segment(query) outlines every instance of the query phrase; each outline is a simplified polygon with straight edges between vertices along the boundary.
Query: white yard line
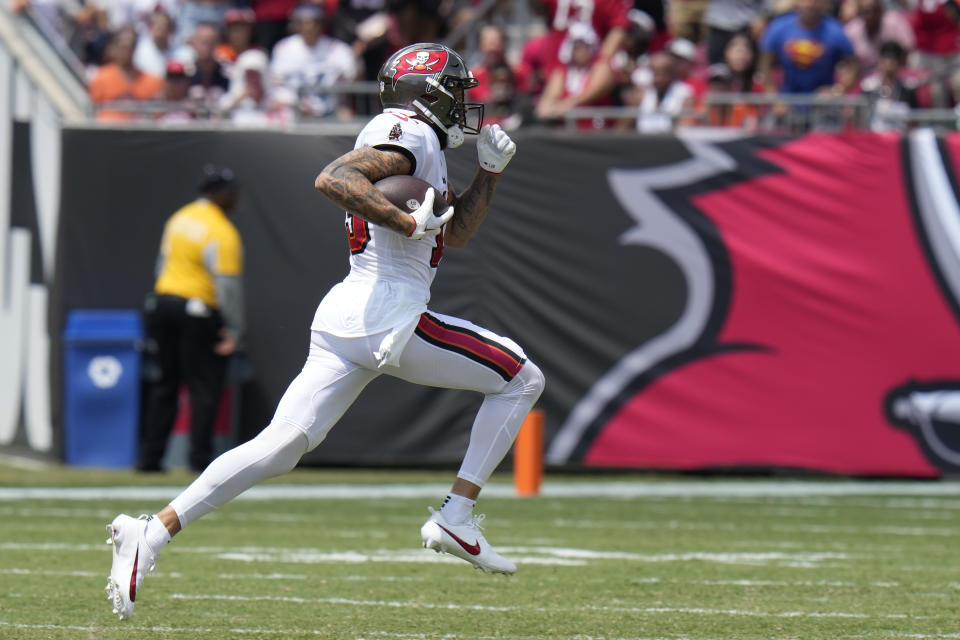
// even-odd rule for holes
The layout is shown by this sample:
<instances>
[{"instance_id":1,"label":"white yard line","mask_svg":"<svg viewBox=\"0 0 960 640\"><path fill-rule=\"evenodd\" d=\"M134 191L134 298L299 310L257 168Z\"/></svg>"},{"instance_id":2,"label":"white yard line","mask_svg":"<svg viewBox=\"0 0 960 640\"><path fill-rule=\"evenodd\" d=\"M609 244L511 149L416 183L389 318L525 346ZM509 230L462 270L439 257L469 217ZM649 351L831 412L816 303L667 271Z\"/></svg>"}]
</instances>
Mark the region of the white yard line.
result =
<instances>
[{"instance_id":1,"label":"white yard line","mask_svg":"<svg viewBox=\"0 0 960 640\"><path fill-rule=\"evenodd\" d=\"M714 586L775 587L841 587L861 589L866 587L873 588L899 588L901 583L893 582L866 582L818 580L820 581L800 580L789 581L784 580L719 579L711 580L689 580L648 575L631 580L636 583ZM68 577L105 577L105 571L61 570L49 570L20 567L0 568L0 575L14 575ZM215 578L234 581L277 580L306 580L317 576L310 573L234 573L218 573ZM365 575L325 576L330 581L366 582L425 582L427 578L419 576L378 575ZM160 571L151 578L180 579L187 576L180 572ZM927 595L939 597L951 597L955 594L951 592L931 592ZM946 586L952 590L960 588L959 583L951 583ZM434 556L424 555L427 559Z\"/></svg>"},{"instance_id":2,"label":"white yard line","mask_svg":"<svg viewBox=\"0 0 960 640\"><path fill-rule=\"evenodd\" d=\"M122 630L191 634L195 633L271 635L291 636L298 635L306 635L329 636L330 630L267 628L233 628L146 626L132 625L124 622ZM405 633L382 630L355 632L354 640L367 640L373 638L387 638L399 640L456 640L460 639L479 640L491 640L502 636L465 635L453 633L439 634ZM112 626L39 624L19 623L0 620L0 627L21 629L79 631L93 633L113 630ZM573 640L723 640L719 638L693 638L685 636L632 637L612 637L608 636L576 634L567 637ZM510 636L515 640L538 640L544 636ZM564 637L553 634L552 637Z\"/></svg>"},{"instance_id":3,"label":"white yard line","mask_svg":"<svg viewBox=\"0 0 960 640\"><path fill-rule=\"evenodd\" d=\"M652 482L598 481L570 482L551 482L546 478L541 494L544 498L595 497L631 499L676 497L726 499L769 497L783 498L865 496L944 496L960 498L960 482L950 481L933 482L781 481ZM445 494L450 485L442 483L402 483L382 485L329 484L319 485L297 485L271 484L254 487L237 498L243 500L374 499L385 500L408 498L434 499ZM179 493L183 488L158 486L142 487L0 487L0 500L126 500L141 501L168 500ZM513 498L517 496L511 484L501 482L488 484L483 491L486 497Z\"/></svg>"},{"instance_id":4,"label":"white yard line","mask_svg":"<svg viewBox=\"0 0 960 640\"><path fill-rule=\"evenodd\" d=\"M945 537L960 537L960 529L941 527L913 527L891 526L870 526L868 532L890 536ZM837 534L852 535L861 535L867 531L865 527L829 525L794 524L790 525L772 525L769 530L788 533L796 532L833 535Z\"/></svg>"},{"instance_id":5,"label":"white yard line","mask_svg":"<svg viewBox=\"0 0 960 640\"><path fill-rule=\"evenodd\" d=\"M593 561L623 561L643 563L688 562L705 562L728 565L771 566L808 568L829 565L863 556L859 554L813 551L779 552L736 552L697 550L680 553L651 554L544 546L533 547L519 546L505 546L500 549L520 564L559 566L584 566ZM185 545L172 547L170 551L211 555L220 559L247 562L306 564L334 563L338 564L451 562L456 563L461 561L443 554L435 554L417 549L376 549L368 551L325 551L315 548L291 548L252 546L222 547ZM1 542L0 550L65 551L90 551L103 552L105 547L101 545L46 542Z\"/></svg>"},{"instance_id":6,"label":"white yard line","mask_svg":"<svg viewBox=\"0 0 960 640\"><path fill-rule=\"evenodd\" d=\"M875 614L829 611L759 611L755 610L678 607L573 606L553 607L498 606L467 604L385 600L361 600L345 598L308 598L289 596L249 596L218 594L171 594L170 599L195 601L276 602L299 604L320 604L368 607L407 608L509 612L538 611L545 612L598 611L624 613L675 613L699 615L717 615L784 618L807 618L897 619L912 620L926 619L929 617L898 613L883 613Z\"/></svg>"},{"instance_id":7,"label":"white yard line","mask_svg":"<svg viewBox=\"0 0 960 640\"><path fill-rule=\"evenodd\" d=\"M123 623L122 630L173 633L179 633L189 636L193 634L215 634L222 637L225 633L238 635L271 636L329 636L330 630L278 628L243 628L146 626ZM385 638L396 640L493 640L494 636L466 635L449 633L443 634L402 633L382 630L355 632L354 640L365 640ZM122 627L109 625L71 625L22 623L0 620L0 627L29 630L64 631L77 631L92 634L120 629ZM929 634L886 631L880 633L871 633L841 636L850 640L881 636L888 640L896 639L937 640L955 640L960 637L960 632ZM686 636L628 637L612 637L608 636L576 634L566 637L572 640L725 640L721 638L695 638ZM516 640L539 640L543 636L511 636Z\"/></svg>"},{"instance_id":8,"label":"white yard line","mask_svg":"<svg viewBox=\"0 0 960 640\"><path fill-rule=\"evenodd\" d=\"M506 612L510 611L529 610L525 607L497 606L470 604L442 603L405 601L361 600L345 598L308 598L293 596L248 596L221 594L171 594L170 599L194 601L201 600L244 602L278 602L298 604L325 604L372 607L432 609Z\"/></svg>"}]
</instances>

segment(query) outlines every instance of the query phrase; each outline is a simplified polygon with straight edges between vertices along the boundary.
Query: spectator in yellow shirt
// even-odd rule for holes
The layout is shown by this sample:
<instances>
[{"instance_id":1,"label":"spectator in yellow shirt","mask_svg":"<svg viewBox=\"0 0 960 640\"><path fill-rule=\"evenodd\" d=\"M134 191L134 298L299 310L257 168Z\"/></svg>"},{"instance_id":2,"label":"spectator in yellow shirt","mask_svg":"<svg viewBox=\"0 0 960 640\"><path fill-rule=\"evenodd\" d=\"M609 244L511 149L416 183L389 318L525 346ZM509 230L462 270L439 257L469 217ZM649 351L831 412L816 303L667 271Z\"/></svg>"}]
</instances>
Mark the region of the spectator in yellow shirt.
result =
<instances>
[{"instance_id":1,"label":"spectator in yellow shirt","mask_svg":"<svg viewBox=\"0 0 960 640\"><path fill-rule=\"evenodd\" d=\"M229 169L210 165L205 167L199 189L199 198L176 211L165 224L157 266L157 281L146 305L147 354L156 363L156 371L146 390L137 466L139 471L162 471L161 463L177 412L177 398L181 381L188 388L191 406L191 422L189 464L194 471L202 471L213 457L213 428L225 377L227 357L233 353L243 332L242 249L239 233L226 215L234 208L237 192L233 174Z\"/></svg>"}]
</instances>

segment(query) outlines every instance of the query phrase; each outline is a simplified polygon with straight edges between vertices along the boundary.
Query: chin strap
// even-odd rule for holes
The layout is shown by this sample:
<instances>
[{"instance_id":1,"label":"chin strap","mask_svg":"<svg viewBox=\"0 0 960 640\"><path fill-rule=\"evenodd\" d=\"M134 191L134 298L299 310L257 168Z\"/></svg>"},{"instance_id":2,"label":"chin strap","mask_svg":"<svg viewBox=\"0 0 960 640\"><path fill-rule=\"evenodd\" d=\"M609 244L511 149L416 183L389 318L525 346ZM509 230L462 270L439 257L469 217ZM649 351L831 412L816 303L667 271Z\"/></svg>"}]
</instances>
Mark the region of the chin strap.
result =
<instances>
[{"instance_id":1,"label":"chin strap","mask_svg":"<svg viewBox=\"0 0 960 640\"><path fill-rule=\"evenodd\" d=\"M422 116L428 120L441 131L445 132L447 136L447 148L451 149L459 147L463 144L465 137L463 130L459 125L454 125L450 127L445 126L443 122L419 100L413 100L412 105Z\"/></svg>"},{"instance_id":2,"label":"chin strap","mask_svg":"<svg viewBox=\"0 0 960 640\"><path fill-rule=\"evenodd\" d=\"M465 137L464 133L460 126L456 125L447 129L447 148L452 149L459 147L463 144Z\"/></svg>"}]
</instances>

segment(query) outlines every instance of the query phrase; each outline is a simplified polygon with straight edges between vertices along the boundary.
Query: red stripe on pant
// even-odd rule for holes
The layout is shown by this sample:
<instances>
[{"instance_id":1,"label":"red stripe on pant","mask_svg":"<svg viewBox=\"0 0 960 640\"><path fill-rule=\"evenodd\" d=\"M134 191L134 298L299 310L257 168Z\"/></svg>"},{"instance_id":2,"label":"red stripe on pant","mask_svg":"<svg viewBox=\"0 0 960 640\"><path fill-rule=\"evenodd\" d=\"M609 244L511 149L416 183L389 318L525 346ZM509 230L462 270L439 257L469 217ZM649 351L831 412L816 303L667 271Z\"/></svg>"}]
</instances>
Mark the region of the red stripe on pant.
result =
<instances>
[{"instance_id":1,"label":"red stripe on pant","mask_svg":"<svg viewBox=\"0 0 960 640\"><path fill-rule=\"evenodd\" d=\"M469 357L495 370L508 380L513 378L517 374L524 364L524 359L517 356L505 348L467 329L444 324L435 318L424 313L418 322L417 331L439 346L448 346L453 350L466 353Z\"/></svg>"}]
</instances>

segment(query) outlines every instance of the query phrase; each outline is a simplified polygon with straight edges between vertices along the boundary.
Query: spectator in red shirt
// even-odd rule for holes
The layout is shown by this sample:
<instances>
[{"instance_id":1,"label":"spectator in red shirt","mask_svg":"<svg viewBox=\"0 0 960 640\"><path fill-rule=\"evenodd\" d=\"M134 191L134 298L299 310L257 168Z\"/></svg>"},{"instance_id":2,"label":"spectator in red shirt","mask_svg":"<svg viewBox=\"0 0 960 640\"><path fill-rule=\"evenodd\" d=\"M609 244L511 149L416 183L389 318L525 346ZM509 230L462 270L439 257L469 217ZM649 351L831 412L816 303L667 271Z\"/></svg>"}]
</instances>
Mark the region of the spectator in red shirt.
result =
<instances>
[{"instance_id":1,"label":"spectator in red shirt","mask_svg":"<svg viewBox=\"0 0 960 640\"><path fill-rule=\"evenodd\" d=\"M507 63L506 58L506 40L504 32L498 25L485 25L480 30L478 38L478 47L481 58L479 64L470 66L474 76L479 81L479 85L470 91L470 98L478 102L487 102L490 94L489 77L490 70Z\"/></svg>"},{"instance_id":2,"label":"spectator in red shirt","mask_svg":"<svg viewBox=\"0 0 960 640\"><path fill-rule=\"evenodd\" d=\"M595 91L585 100L584 95L589 88L595 60L599 52L599 43L597 35L588 24L578 23L569 28L567 37L559 53L560 64L553 68L536 108L537 116L543 120L553 120L561 118L575 106L602 106L610 103L610 93L614 87L612 72L603 91ZM585 120L577 121L577 127L583 129L601 128L607 125L603 120Z\"/></svg>"},{"instance_id":3,"label":"spectator in red shirt","mask_svg":"<svg viewBox=\"0 0 960 640\"><path fill-rule=\"evenodd\" d=\"M256 19L254 27L254 40L268 51L272 51L275 44L285 37L289 35L289 24L292 13L299 4L299 0L252 0L251 6L254 11Z\"/></svg>"},{"instance_id":4,"label":"spectator in red shirt","mask_svg":"<svg viewBox=\"0 0 960 640\"><path fill-rule=\"evenodd\" d=\"M533 96L538 96L542 93L549 70L553 65L547 61L548 33L528 39L524 44L521 53L521 58L517 68L521 91Z\"/></svg>"},{"instance_id":5,"label":"spectator in red shirt","mask_svg":"<svg viewBox=\"0 0 960 640\"><path fill-rule=\"evenodd\" d=\"M930 88L932 102L935 107L945 107L956 100L947 89L948 84L958 85L958 69L960 69L960 34L957 5L951 0L920 0L911 15L911 19L916 37L917 58L915 65L927 71L931 83Z\"/></svg>"},{"instance_id":6,"label":"spectator in red shirt","mask_svg":"<svg viewBox=\"0 0 960 640\"><path fill-rule=\"evenodd\" d=\"M548 29L544 42L544 57L548 64L547 76L551 67L560 63L559 53L569 28L576 23L590 25L600 41L599 51L593 63L585 86L576 99L576 104L591 104L607 95L615 79L609 62L614 54L623 48L629 23L628 13L632 6L630 0L581 0L574 2L563 0L530 0L533 8L543 14L547 21Z\"/></svg>"}]
</instances>

